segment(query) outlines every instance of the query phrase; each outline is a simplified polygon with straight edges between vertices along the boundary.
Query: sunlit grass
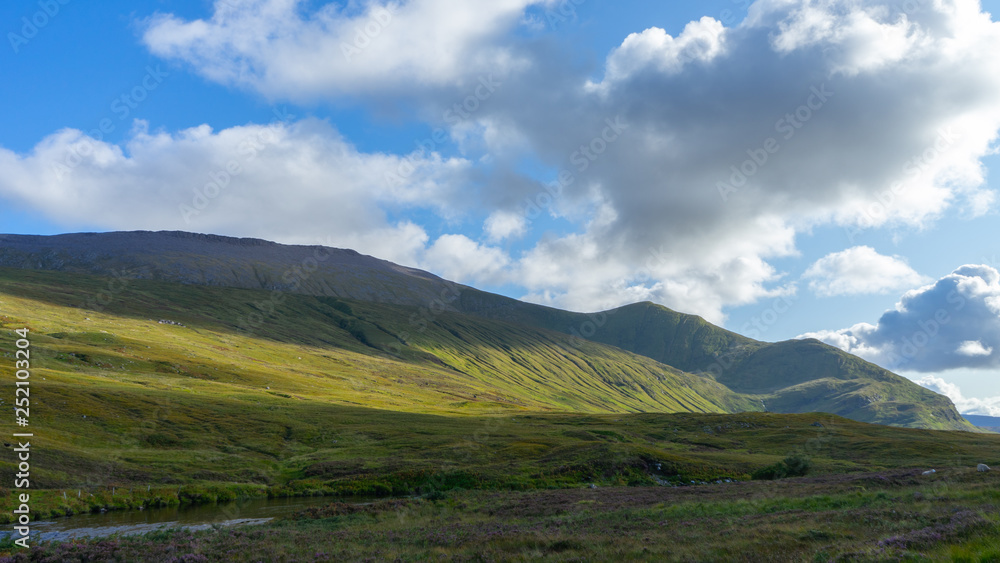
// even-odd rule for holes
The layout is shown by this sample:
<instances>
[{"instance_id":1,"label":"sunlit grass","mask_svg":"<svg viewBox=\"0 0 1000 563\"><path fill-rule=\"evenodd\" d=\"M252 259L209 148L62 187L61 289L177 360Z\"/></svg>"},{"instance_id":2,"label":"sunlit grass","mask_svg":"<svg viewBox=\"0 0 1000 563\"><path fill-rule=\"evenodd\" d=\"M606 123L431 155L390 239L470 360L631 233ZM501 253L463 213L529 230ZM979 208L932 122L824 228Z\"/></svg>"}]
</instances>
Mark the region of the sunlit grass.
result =
<instances>
[{"instance_id":1,"label":"sunlit grass","mask_svg":"<svg viewBox=\"0 0 1000 563\"><path fill-rule=\"evenodd\" d=\"M244 496L313 494L391 496L423 495L448 501L418 504L432 527L447 519L445 507L473 526L468 545L444 537L410 545L390 539L365 547L366 530L392 525L401 534L428 532L372 514L349 515L344 521L282 524L290 539L317 529L345 531L345 557L487 553L571 558L590 552L606 557L652 557L671 553L656 542L673 542L679 552L726 559L742 546L759 546L778 537L805 545L850 539L850 525L826 531L822 515L799 521L788 514L884 513L899 495L870 491L815 491L810 498L783 499L780 480L769 489L774 499L685 500L661 506L623 506L615 510L581 501L573 525L529 518L524 526L557 526L550 539L519 531L484 540L480 533L497 521L472 512L517 494L564 488L669 485L748 479L753 472L796 454L809 457L812 475L884 470L970 467L980 462L1000 466L1000 436L873 426L825 414L787 415L755 412L724 414L759 408L759 399L734 393L709 378L687 374L617 348L588 342L574 344L557 332L450 314L436 315L423 331L412 331L407 308L292 295L250 335L237 330L268 292L133 281L101 311L78 307L107 284L96 277L0 269L0 363L13 361L13 328L29 327L32 357L32 508L34 517L177 503L212 502ZM718 551L702 551L694 537L715 518L736 538ZM997 502L988 488L948 488L949 502ZM689 520L701 522L680 536L634 527ZM741 519L765 518L747 537L737 537ZM0 460L4 483L13 483L13 457ZM13 399L13 380L0 381L4 407ZM601 526L638 536L624 540L613 532L580 536ZM13 495L5 488L1 513L9 519ZM258 549L256 532L245 532L243 545ZM281 543L281 553L302 554L299 545ZM495 491L493 498L461 490Z\"/></svg>"}]
</instances>

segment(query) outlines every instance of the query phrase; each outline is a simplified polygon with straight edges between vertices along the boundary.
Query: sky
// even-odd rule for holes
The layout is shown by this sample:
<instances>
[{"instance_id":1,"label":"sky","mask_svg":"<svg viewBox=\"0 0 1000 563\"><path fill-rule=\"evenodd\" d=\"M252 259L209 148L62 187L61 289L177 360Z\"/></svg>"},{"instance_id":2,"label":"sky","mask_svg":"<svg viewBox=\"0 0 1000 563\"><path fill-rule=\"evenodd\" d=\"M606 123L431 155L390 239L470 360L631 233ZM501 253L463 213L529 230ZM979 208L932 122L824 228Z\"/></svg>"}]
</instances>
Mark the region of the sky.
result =
<instances>
[{"instance_id":1,"label":"sky","mask_svg":"<svg viewBox=\"0 0 1000 563\"><path fill-rule=\"evenodd\" d=\"M0 49L0 232L31 234L126 230L181 230L349 248L523 300L579 311L597 311L647 299L765 341L818 337L950 396L962 412L1000 415L1000 255L998 228L1000 66L1000 0L723 0L658 2L631 0L422 0L325 2L321 0L122 1L38 0L0 4L6 42Z\"/></svg>"}]
</instances>

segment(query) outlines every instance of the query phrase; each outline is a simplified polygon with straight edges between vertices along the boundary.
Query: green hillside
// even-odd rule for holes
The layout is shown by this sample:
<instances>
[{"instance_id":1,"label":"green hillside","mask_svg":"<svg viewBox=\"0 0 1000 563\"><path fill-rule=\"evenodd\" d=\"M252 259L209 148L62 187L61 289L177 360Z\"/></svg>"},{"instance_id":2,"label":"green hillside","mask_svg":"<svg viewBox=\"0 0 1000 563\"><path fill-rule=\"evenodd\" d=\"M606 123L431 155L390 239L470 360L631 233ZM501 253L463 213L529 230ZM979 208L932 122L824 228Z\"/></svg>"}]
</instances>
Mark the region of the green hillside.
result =
<instances>
[{"instance_id":1,"label":"green hillside","mask_svg":"<svg viewBox=\"0 0 1000 563\"><path fill-rule=\"evenodd\" d=\"M759 342L713 325L698 316L679 313L650 302L639 303L596 314L573 313L519 302L473 290L463 293L459 306L470 313L550 329L571 335L577 344L584 340L608 344L690 372L708 375L734 391L762 398L766 410L787 413L826 412L865 422L911 427L974 430L955 409L950 400L871 363L816 340L794 340L775 343Z\"/></svg>"},{"instance_id":2,"label":"green hillside","mask_svg":"<svg viewBox=\"0 0 1000 563\"><path fill-rule=\"evenodd\" d=\"M866 422L925 428L974 430L957 412L950 400L883 369L818 341L759 342L647 301L593 314L574 313L514 300L449 282L431 274L346 250L312 246L287 246L266 241L177 232L86 233L51 237L0 235L0 266L110 276L119 284L148 280L272 291L266 296L253 298L259 305L239 304L223 312L214 307L214 298L181 296L176 299L221 329L247 332L292 344L334 345L388 363L386 370L429 370L451 394L442 404L426 391L394 380L391 398L376 398L392 408L475 409L491 401L508 406L589 412L616 410L651 411L724 411L765 409L778 412L827 412ZM277 308L309 325L309 330L273 322L268 316ZM151 317L161 305L154 300L123 313ZM73 303L90 309L102 308L99 290ZM163 286L148 295L172 296L173 289ZM328 335L330 324L340 330ZM292 294L312 299L289 299Z\"/></svg>"},{"instance_id":3,"label":"green hillside","mask_svg":"<svg viewBox=\"0 0 1000 563\"><path fill-rule=\"evenodd\" d=\"M359 408L398 412L468 415L556 412L601 413L652 412L730 412L754 409L756 402L704 376L688 374L631 353L594 343L573 347L565 335L450 313L438 315L420 332L411 329L409 308L301 295L285 295L270 313L262 304L276 296L264 291L196 286L134 279L112 294L100 312L78 306L109 288L107 278L0 268L0 343L5 361L13 361L14 328L30 329L32 369L32 424L42 429L47 453L35 465L39 487L68 485L83 475L100 475L99 483L120 479L158 482L165 478L224 480L275 482L283 470L274 460L318 449L327 433L341 433L339 421ZM256 312L263 320L253 333L242 332L243 319ZM2 381L4 397L13 397L13 380ZM406 327L412 331L403 344L399 336Z\"/></svg>"},{"instance_id":4,"label":"green hillside","mask_svg":"<svg viewBox=\"0 0 1000 563\"><path fill-rule=\"evenodd\" d=\"M715 486L691 487L698 483L745 481L791 456L808 460L810 476L906 470L910 476L935 467L944 474L966 475L978 463L1000 465L1000 437L994 434L929 430L866 424L829 414L732 413L770 407L816 381L852 383L819 366L819 378L787 387L746 359L747 388L737 393L708 374L690 374L623 349L526 324L443 311L423 313L419 308L324 297L145 280L112 280L100 276L0 268L0 362L12 362L16 328L29 327L31 346L32 511L35 517L90 511L224 500L251 495L423 495L429 498L467 498L467 490L495 491L499 498L545 499L546 489L610 490L626 484L653 496L689 489L698 499L716 494ZM850 495L855 483L882 487L883 476L870 473L844 478L845 490L833 476L810 488L825 508L831 490ZM0 459L0 472L12 483L14 455ZM762 489L784 499L790 486L781 481ZM3 405L14 395L12 377L0 382ZM0 519L10 520L14 495L5 494ZM872 372L864 385L895 385ZM789 360L791 365L818 361L808 356ZM779 354L781 346L760 345Z\"/></svg>"},{"instance_id":5,"label":"green hillside","mask_svg":"<svg viewBox=\"0 0 1000 563\"><path fill-rule=\"evenodd\" d=\"M421 331L409 322L415 308L288 294L270 306L263 305L277 296L270 292L137 280L110 287L108 278L0 268L0 341L6 361L13 360L13 328L30 328L32 367L32 423L44 433L47 454L36 463L38 486L66 486L89 474L98 482L128 481L207 480L277 483L302 455L319 464L332 440L374 440L362 424L373 412L418 413L457 416L445 424L463 426L467 416L555 413L703 412L720 413L760 410L760 404L783 401L787 394L738 394L706 375L692 375L615 347L574 339L562 333L448 312L429 317ZM530 439L512 449L524 453L548 451ZM101 312L79 306L104 291ZM260 321L252 333L240 329L254 312ZM13 396L13 380L3 381L4 397ZM591 440L603 434L584 433Z\"/></svg>"},{"instance_id":6,"label":"green hillside","mask_svg":"<svg viewBox=\"0 0 1000 563\"><path fill-rule=\"evenodd\" d=\"M313 246L288 246L265 241L176 232L136 232L64 235L49 237L0 235L0 267L110 276L134 289L145 282L175 282L212 288L239 287L251 293L182 293L169 283L145 290L147 299L122 310L125 299L114 301L105 311L153 319L165 301L186 304L186 311L199 317L190 326L205 322L216 330L243 333L292 345L333 346L382 365L387 372L407 373L414 370L441 383L413 386L411 377L395 377L379 397L349 398L356 404L407 410L470 411L494 403L503 407L587 412L676 411L724 412L765 409L785 413L828 412L861 421L909 427L974 430L948 399L874 365L817 341L759 342L717 327L697 316L679 313L647 301L596 314L575 313L531 304L449 282L434 275L345 250ZM101 289L90 288L62 303L100 309ZM340 368L357 381L369 381L367 372ZM60 294L67 278L54 278L50 295ZM216 301L229 302L234 294L245 300L221 311ZM289 325L274 316L300 319L300 325ZM87 332L86 326L66 328L65 332ZM351 394L327 391L342 399Z\"/></svg>"},{"instance_id":7,"label":"green hillside","mask_svg":"<svg viewBox=\"0 0 1000 563\"><path fill-rule=\"evenodd\" d=\"M134 378L155 378L140 385L175 381L181 385L214 385L252 391L266 389L352 404L415 412L467 412L492 408L593 412L726 412L753 409L753 402L708 377L688 374L638 355L596 343L571 345L570 338L555 332L443 312L416 330L409 323L413 308L299 295L282 295L278 304L268 292L134 280L99 313L77 307L109 284L103 277L1 269L0 290L5 326L27 325L32 329L36 356L34 367L62 374L77 374L132 383Z\"/></svg>"},{"instance_id":8,"label":"green hillside","mask_svg":"<svg viewBox=\"0 0 1000 563\"><path fill-rule=\"evenodd\" d=\"M462 293L458 306L463 312L537 326L625 349L686 371L703 370L739 349L739 357L763 344L711 324L698 316L679 313L650 302L638 303L594 314L575 313L521 302L475 290Z\"/></svg>"}]
</instances>

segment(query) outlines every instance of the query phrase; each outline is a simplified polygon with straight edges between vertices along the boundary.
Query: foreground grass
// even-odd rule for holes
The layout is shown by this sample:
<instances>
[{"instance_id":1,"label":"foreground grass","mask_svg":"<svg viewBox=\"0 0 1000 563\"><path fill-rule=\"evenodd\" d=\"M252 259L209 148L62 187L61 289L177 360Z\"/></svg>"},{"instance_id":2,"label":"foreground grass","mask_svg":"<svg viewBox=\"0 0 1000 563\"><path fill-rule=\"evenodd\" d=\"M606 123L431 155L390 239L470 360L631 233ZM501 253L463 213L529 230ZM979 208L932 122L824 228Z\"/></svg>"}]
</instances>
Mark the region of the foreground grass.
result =
<instances>
[{"instance_id":1,"label":"foreground grass","mask_svg":"<svg viewBox=\"0 0 1000 563\"><path fill-rule=\"evenodd\" d=\"M587 343L571 347L564 336L441 314L399 348L391 346L408 323L376 305L290 295L256 332L239 332L240 323L267 293L133 281L99 311L77 307L106 281L42 273L0 270L0 363L13 361L13 328L31 328L32 515L37 519L88 511L213 502L263 495L422 496L432 500L395 501L360 511L341 506L300 519L256 529L166 533L17 552L17 560L245 560L250 553L264 561L329 559L526 559L542 555L565 560L649 558L726 559L745 552L778 556L778 544L794 558L846 554L877 558L875 549L952 549L971 560L990 550L995 538L980 529L995 523L991 477L962 471L981 462L1000 467L1000 435L873 426L826 414L721 413L739 408L744 400L716 383L610 347ZM791 454L809 457L817 482L745 483L754 472ZM942 488L915 475L928 468L952 468ZM14 494L0 489L0 520L11 521ZM0 459L0 484L13 483L14 457ZM9 409L14 382L0 380L0 404ZM888 471L903 484L849 475ZM727 480L740 484L667 487Z\"/></svg>"},{"instance_id":2,"label":"foreground grass","mask_svg":"<svg viewBox=\"0 0 1000 563\"><path fill-rule=\"evenodd\" d=\"M449 417L331 406L291 404L278 409L248 409L244 404L213 401L213 409L191 401L171 414L175 421L194 415L214 428L213 434L181 434L188 441L156 448L119 442L95 443L87 454L39 447L38 481L63 479L32 494L36 518L89 510L155 506L165 503L205 502L257 495L284 496L314 494L349 496L402 496L455 489L522 490L575 487L592 483L604 486L683 484L721 480L747 480L754 471L778 462L791 453L809 457L814 474L973 466L981 462L1000 467L1000 435L881 427L823 414L792 415L753 413L734 415L694 414L575 415L544 414L483 417ZM11 516L15 495L3 494L0 517ZM71 468L95 467L89 482L70 473Z\"/></svg>"},{"instance_id":3,"label":"foreground grass","mask_svg":"<svg viewBox=\"0 0 1000 563\"><path fill-rule=\"evenodd\" d=\"M542 491L456 491L427 498L391 500L363 506L338 504L303 511L289 519L261 526L192 532L175 530L108 540L42 545L0 561L388 561L454 560L459 561L613 561L636 560L661 561L996 561L1000 554L1000 533L997 503L1000 498L1000 475L962 468L943 470L932 476L906 471L811 477L768 482L740 482L691 487L640 487L582 488Z\"/></svg>"},{"instance_id":4,"label":"foreground grass","mask_svg":"<svg viewBox=\"0 0 1000 563\"><path fill-rule=\"evenodd\" d=\"M600 485L639 485L748 478L751 473L797 452L808 455L819 472L871 471L892 468L1000 464L1000 436L871 426L828 415L720 414L742 401L710 379L687 374L609 346L569 342L565 335L444 313L431 317L423 330L414 329L398 308L289 294L269 308L260 304L275 297L265 292L133 280L109 286L108 279L0 268L0 367L13 366L14 328L30 327L31 370L32 487L36 518L94 510L217 500L235 496L312 494L391 496L457 488L515 490ZM0 485L13 484L14 455L0 458ZM0 406L11 408L14 381L9 377L0 381ZM2 490L0 520L10 520L14 496ZM240 330L252 311L263 321L250 332ZM404 347L394 336L410 330ZM676 412L672 414L640 414L636 411Z\"/></svg>"}]
</instances>

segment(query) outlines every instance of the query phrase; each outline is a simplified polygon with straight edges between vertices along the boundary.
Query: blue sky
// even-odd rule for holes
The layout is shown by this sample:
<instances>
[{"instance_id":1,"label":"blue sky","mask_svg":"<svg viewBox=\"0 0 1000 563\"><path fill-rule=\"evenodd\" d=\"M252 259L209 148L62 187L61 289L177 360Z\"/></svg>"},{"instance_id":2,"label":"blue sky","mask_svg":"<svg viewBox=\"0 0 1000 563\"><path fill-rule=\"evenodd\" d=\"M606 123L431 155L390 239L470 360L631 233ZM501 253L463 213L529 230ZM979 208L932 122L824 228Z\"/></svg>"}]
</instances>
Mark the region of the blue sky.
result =
<instances>
[{"instance_id":1,"label":"blue sky","mask_svg":"<svg viewBox=\"0 0 1000 563\"><path fill-rule=\"evenodd\" d=\"M46 0L0 5L6 40L0 55L0 231L31 234L134 229L175 229L347 247L517 298L577 310L602 309L649 299L763 340L775 341L807 334L843 347L951 395L963 410L1000 414L1000 282L990 272L999 268L996 135L1000 122L1000 25L1000 0L640 1L561 0L350 2L272 0L101 2ZM916 312L947 311L949 320L913 353L899 355L927 321ZM950 291L959 291L971 306L950 310ZM882 315L908 301L907 314Z\"/></svg>"}]
</instances>

